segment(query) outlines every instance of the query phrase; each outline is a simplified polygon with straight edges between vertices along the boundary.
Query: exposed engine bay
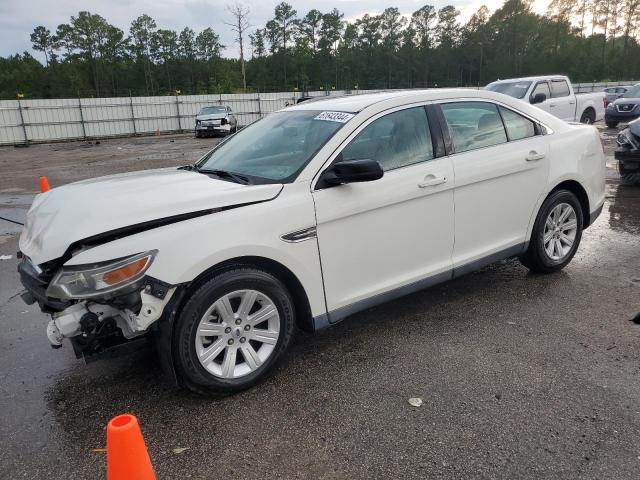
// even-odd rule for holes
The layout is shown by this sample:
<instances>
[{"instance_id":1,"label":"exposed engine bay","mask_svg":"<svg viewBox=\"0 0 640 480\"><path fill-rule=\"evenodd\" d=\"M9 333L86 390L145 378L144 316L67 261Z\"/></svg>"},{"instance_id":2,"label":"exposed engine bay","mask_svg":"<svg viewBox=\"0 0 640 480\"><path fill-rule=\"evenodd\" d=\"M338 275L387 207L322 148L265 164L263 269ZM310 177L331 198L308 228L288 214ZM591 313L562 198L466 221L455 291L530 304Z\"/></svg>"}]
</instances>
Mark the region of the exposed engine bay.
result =
<instances>
[{"instance_id":1,"label":"exposed engine bay","mask_svg":"<svg viewBox=\"0 0 640 480\"><path fill-rule=\"evenodd\" d=\"M22 282L27 291L21 295L26 304L38 303L43 312L52 314L46 329L48 340L53 348L60 348L65 338L70 339L77 357L89 357L146 334L150 325L160 318L164 307L175 291L175 287L148 276L141 276L139 272L134 272L131 266L140 259L127 259L125 273L132 274L129 278L122 277L122 261L111 263L103 277L117 271L121 276L113 279L119 281L116 290L102 289L108 291L89 298L72 298L77 295L59 279L71 273L62 269L60 265L62 260L49 262L41 267L34 265L27 256L23 256L18 268ZM88 272L105 270L105 266L92 266L93 268L75 271L75 275ZM60 288L67 289L64 293L59 292Z\"/></svg>"}]
</instances>

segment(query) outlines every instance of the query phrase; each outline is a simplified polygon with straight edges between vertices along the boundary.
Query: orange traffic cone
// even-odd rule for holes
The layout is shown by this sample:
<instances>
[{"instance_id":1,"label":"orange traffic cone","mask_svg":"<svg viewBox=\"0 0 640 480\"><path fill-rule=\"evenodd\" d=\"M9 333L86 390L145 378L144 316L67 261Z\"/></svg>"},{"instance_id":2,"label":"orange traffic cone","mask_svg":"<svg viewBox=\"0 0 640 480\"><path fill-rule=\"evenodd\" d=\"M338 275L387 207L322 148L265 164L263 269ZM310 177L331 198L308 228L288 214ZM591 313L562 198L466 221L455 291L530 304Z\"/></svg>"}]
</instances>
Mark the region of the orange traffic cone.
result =
<instances>
[{"instance_id":1,"label":"orange traffic cone","mask_svg":"<svg viewBox=\"0 0 640 480\"><path fill-rule=\"evenodd\" d=\"M39 180L39 184L41 193L47 192L51 189L48 180L46 176L41 176Z\"/></svg>"},{"instance_id":2,"label":"orange traffic cone","mask_svg":"<svg viewBox=\"0 0 640 480\"><path fill-rule=\"evenodd\" d=\"M129 413L113 417L107 426L107 480L155 480L156 478L144 441L137 418Z\"/></svg>"}]
</instances>

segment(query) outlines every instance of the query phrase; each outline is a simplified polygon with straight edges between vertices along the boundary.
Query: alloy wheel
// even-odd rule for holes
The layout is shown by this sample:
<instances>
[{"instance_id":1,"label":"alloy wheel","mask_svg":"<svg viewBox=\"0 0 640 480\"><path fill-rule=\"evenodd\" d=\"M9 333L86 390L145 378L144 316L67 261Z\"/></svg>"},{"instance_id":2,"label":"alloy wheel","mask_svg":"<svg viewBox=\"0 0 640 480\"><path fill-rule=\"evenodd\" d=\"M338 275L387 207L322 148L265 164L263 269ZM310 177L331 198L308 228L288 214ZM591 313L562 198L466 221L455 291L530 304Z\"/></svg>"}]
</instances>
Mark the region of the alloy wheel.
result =
<instances>
[{"instance_id":1,"label":"alloy wheel","mask_svg":"<svg viewBox=\"0 0 640 480\"><path fill-rule=\"evenodd\" d=\"M280 333L280 317L274 302L266 295L256 290L239 290L227 294L216 300L205 312L198 324L195 341L196 353L201 365L214 376L228 379L241 377L252 373L267 361L275 349Z\"/></svg>"},{"instance_id":2,"label":"alloy wheel","mask_svg":"<svg viewBox=\"0 0 640 480\"><path fill-rule=\"evenodd\" d=\"M575 241L577 232L578 225L576 213L573 207L567 203L560 203L553 208L546 219L543 239L545 251L549 258L555 261L561 261L570 253Z\"/></svg>"}]
</instances>

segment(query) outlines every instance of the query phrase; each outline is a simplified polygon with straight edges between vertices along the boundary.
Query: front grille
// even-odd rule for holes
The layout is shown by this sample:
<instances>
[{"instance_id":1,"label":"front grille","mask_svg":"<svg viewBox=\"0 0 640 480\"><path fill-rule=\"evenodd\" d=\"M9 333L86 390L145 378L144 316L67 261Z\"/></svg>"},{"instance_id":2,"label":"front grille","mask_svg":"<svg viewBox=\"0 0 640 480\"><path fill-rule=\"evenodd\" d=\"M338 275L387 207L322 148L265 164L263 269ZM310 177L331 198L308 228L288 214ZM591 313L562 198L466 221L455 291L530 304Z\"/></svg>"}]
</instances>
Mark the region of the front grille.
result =
<instances>
[{"instance_id":1,"label":"front grille","mask_svg":"<svg viewBox=\"0 0 640 480\"><path fill-rule=\"evenodd\" d=\"M618 112L625 113L631 112L636 106L635 104L619 104L615 106L617 107Z\"/></svg>"}]
</instances>

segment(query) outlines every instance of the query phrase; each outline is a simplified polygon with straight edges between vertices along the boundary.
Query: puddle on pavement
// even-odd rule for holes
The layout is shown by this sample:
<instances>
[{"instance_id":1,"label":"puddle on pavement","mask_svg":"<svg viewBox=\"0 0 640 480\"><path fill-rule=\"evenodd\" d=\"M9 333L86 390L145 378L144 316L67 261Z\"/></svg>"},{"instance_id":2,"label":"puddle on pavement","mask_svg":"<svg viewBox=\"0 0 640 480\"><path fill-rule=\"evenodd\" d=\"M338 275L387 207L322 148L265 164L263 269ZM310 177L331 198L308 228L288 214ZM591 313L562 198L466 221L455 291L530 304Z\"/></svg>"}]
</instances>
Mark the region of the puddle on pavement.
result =
<instances>
[{"instance_id":1,"label":"puddle on pavement","mask_svg":"<svg viewBox=\"0 0 640 480\"><path fill-rule=\"evenodd\" d=\"M608 186L607 197L609 204L609 217L608 221L611 229L620 232L636 235L640 235L640 187L631 185L617 184Z\"/></svg>"}]
</instances>

